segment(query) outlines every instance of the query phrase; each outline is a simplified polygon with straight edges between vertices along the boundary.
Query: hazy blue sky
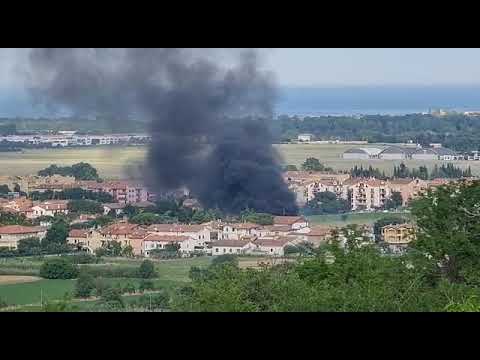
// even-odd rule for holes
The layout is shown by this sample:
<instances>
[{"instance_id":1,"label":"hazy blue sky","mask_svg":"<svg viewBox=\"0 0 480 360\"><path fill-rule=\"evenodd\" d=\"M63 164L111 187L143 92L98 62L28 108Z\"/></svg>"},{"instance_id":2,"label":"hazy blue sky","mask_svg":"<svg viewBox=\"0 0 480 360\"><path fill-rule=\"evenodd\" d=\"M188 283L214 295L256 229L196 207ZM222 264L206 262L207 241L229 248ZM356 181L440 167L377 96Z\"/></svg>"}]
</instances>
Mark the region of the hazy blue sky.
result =
<instances>
[{"instance_id":1,"label":"hazy blue sky","mask_svg":"<svg viewBox=\"0 0 480 360\"><path fill-rule=\"evenodd\" d=\"M327 49L301 48L295 49L274 49L267 53L267 63L276 72L279 82L283 85L321 86L326 85L387 85L396 84L423 85L454 84L480 84L480 49L453 49L444 48L440 49L388 48L379 49L373 48L347 48Z\"/></svg>"},{"instance_id":2,"label":"hazy blue sky","mask_svg":"<svg viewBox=\"0 0 480 360\"><path fill-rule=\"evenodd\" d=\"M285 49L269 49L265 51L265 67L274 71L280 84L285 86L319 86L342 85L390 85L400 84L417 85L480 84L480 49L356 49L352 48L324 49L283 48ZM18 84L18 80L15 76L15 64L21 64L25 59L26 50L0 49L0 89L8 89Z\"/></svg>"}]
</instances>

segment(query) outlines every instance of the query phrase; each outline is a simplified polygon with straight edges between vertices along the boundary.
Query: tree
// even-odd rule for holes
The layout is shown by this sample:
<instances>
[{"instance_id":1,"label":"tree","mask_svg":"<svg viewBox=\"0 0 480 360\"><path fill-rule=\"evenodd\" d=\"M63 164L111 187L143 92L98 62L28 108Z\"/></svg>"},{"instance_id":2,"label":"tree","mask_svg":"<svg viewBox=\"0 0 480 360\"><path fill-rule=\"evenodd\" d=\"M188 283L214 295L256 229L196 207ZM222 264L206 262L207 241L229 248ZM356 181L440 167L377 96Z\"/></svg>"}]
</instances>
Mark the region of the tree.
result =
<instances>
[{"instance_id":1,"label":"tree","mask_svg":"<svg viewBox=\"0 0 480 360\"><path fill-rule=\"evenodd\" d=\"M303 164L302 165L302 170L307 171L322 171L326 170L324 166L320 162L318 159L311 157L312 158L307 158Z\"/></svg>"},{"instance_id":2,"label":"tree","mask_svg":"<svg viewBox=\"0 0 480 360\"><path fill-rule=\"evenodd\" d=\"M141 214L134 215L130 220L131 223L143 225L150 225L158 223L159 219L159 215L158 214L150 213L139 213Z\"/></svg>"},{"instance_id":3,"label":"tree","mask_svg":"<svg viewBox=\"0 0 480 360\"><path fill-rule=\"evenodd\" d=\"M32 238L20 239L17 245L17 250L19 255L36 255L40 254L42 250L41 245L40 239L39 238L31 237Z\"/></svg>"},{"instance_id":4,"label":"tree","mask_svg":"<svg viewBox=\"0 0 480 360\"><path fill-rule=\"evenodd\" d=\"M62 219L56 219L49 229L48 229L45 237L42 241L42 247L46 248L50 245L66 245L67 241L66 240L68 236L69 232L69 227L66 221Z\"/></svg>"},{"instance_id":5,"label":"tree","mask_svg":"<svg viewBox=\"0 0 480 360\"><path fill-rule=\"evenodd\" d=\"M216 256L214 257L211 263L212 266L226 265L230 265L236 267L238 267L238 260L237 256L229 254L224 254L226 255L222 255Z\"/></svg>"},{"instance_id":6,"label":"tree","mask_svg":"<svg viewBox=\"0 0 480 360\"><path fill-rule=\"evenodd\" d=\"M82 162L72 165L73 166L60 167L56 165L52 165L45 169L39 171L38 174L40 176L51 176L56 174L64 176L73 176L77 180L100 180L96 169L87 163Z\"/></svg>"},{"instance_id":7,"label":"tree","mask_svg":"<svg viewBox=\"0 0 480 360\"><path fill-rule=\"evenodd\" d=\"M265 213L258 213L252 210L249 209L243 210L240 215L240 221L245 222L250 222L261 225L273 225L274 218L273 215Z\"/></svg>"},{"instance_id":8,"label":"tree","mask_svg":"<svg viewBox=\"0 0 480 360\"><path fill-rule=\"evenodd\" d=\"M113 240L111 241L107 241L103 243L101 247L95 250L96 256L99 257L103 256L112 257L118 257L122 255L123 251L122 247L120 242Z\"/></svg>"},{"instance_id":9,"label":"tree","mask_svg":"<svg viewBox=\"0 0 480 360\"><path fill-rule=\"evenodd\" d=\"M141 264L139 268L138 273L139 277L145 279L154 278L157 276L153 262L149 260L144 260Z\"/></svg>"},{"instance_id":10,"label":"tree","mask_svg":"<svg viewBox=\"0 0 480 360\"><path fill-rule=\"evenodd\" d=\"M121 292L118 288L108 287L103 292L101 296L101 304L105 307L111 309L124 308L125 304L123 300Z\"/></svg>"},{"instance_id":11,"label":"tree","mask_svg":"<svg viewBox=\"0 0 480 360\"><path fill-rule=\"evenodd\" d=\"M478 236L480 232L480 181L474 181L470 183L464 182L452 183L429 191L422 197L413 201L411 210L416 219L417 230L416 237L412 244L413 248L431 256L433 262L441 265L436 270L439 276L447 278L450 282L464 282L472 284L480 284L480 274L478 270L480 266L480 244Z\"/></svg>"},{"instance_id":12,"label":"tree","mask_svg":"<svg viewBox=\"0 0 480 360\"><path fill-rule=\"evenodd\" d=\"M340 198L334 193L326 191L328 192L320 192L316 193L314 199L308 202L304 209L304 213L315 215L326 214L333 214L344 213L350 211L351 207L351 203L347 200Z\"/></svg>"},{"instance_id":13,"label":"tree","mask_svg":"<svg viewBox=\"0 0 480 360\"><path fill-rule=\"evenodd\" d=\"M92 200L71 200L68 204L68 210L74 213L85 214L102 214L104 210L102 204L96 201Z\"/></svg>"},{"instance_id":14,"label":"tree","mask_svg":"<svg viewBox=\"0 0 480 360\"><path fill-rule=\"evenodd\" d=\"M88 272L82 271L80 271L78 278L75 285L75 289L74 293L76 297L82 298L86 298L90 297L95 289L95 281L92 275L91 276Z\"/></svg>"},{"instance_id":15,"label":"tree","mask_svg":"<svg viewBox=\"0 0 480 360\"><path fill-rule=\"evenodd\" d=\"M154 290L154 285L153 281L146 279L142 279L139 286L139 291L142 292L152 290Z\"/></svg>"},{"instance_id":16,"label":"tree","mask_svg":"<svg viewBox=\"0 0 480 360\"><path fill-rule=\"evenodd\" d=\"M396 209L402 206L403 204L403 199L401 193L396 191L393 191L391 197L385 201L384 208L387 209Z\"/></svg>"},{"instance_id":17,"label":"tree","mask_svg":"<svg viewBox=\"0 0 480 360\"><path fill-rule=\"evenodd\" d=\"M66 259L62 258L54 258L46 260L41 266L39 273L41 277L48 279L72 279L77 277L78 273L78 268L71 262Z\"/></svg>"}]
</instances>

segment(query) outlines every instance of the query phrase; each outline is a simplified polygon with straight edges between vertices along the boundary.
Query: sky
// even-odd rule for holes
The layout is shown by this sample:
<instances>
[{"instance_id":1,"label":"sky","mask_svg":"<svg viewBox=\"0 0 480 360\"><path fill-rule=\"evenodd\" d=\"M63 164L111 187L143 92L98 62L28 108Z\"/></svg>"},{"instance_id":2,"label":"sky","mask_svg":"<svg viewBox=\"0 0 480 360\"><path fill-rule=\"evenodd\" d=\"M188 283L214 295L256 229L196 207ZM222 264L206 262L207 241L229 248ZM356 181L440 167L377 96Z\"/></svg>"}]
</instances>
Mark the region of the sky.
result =
<instances>
[{"instance_id":1,"label":"sky","mask_svg":"<svg viewBox=\"0 0 480 360\"><path fill-rule=\"evenodd\" d=\"M280 86L313 86L322 87L337 86L406 85L480 85L480 49L450 48L336 48L278 48L276 49L263 49L264 68L274 72ZM25 62L27 49L0 49L0 89L8 89L22 87L17 72L18 67Z\"/></svg>"},{"instance_id":2,"label":"sky","mask_svg":"<svg viewBox=\"0 0 480 360\"><path fill-rule=\"evenodd\" d=\"M278 82L284 86L327 86L410 85L480 85L480 49L476 48L338 48L331 49L322 48L288 48L271 50L267 55L267 65L276 72Z\"/></svg>"}]
</instances>

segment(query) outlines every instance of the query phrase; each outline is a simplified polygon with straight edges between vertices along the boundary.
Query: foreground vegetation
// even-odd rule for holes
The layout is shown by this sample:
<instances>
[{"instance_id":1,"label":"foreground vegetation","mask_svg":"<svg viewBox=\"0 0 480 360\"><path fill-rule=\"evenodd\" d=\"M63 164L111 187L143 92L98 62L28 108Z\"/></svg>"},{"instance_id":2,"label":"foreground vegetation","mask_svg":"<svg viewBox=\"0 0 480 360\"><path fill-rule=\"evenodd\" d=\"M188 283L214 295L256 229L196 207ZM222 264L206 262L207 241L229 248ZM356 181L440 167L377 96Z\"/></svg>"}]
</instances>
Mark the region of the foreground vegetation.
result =
<instances>
[{"instance_id":1,"label":"foreground vegetation","mask_svg":"<svg viewBox=\"0 0 480 360\"><path fill-rule=\"evenodd\" d=\"M179 311L408 311L480 311L480 244L477 237L480 232L480 182L471 184L461 183L442 187L418 200L412 205L412 214L418 226L417 237L409 252L401 256L386 256L375 246L363 244L363 236L354 226L343 232L347 237L345 248L341 248L335 236L332 244L324 246L312 256L302 258L296 263L266 267L261 270L242 270L233 262L211 267L204 271L196 272L192 279L192 283L182 288L172 302L172 309Z\"/></svg>"}]
</instances>

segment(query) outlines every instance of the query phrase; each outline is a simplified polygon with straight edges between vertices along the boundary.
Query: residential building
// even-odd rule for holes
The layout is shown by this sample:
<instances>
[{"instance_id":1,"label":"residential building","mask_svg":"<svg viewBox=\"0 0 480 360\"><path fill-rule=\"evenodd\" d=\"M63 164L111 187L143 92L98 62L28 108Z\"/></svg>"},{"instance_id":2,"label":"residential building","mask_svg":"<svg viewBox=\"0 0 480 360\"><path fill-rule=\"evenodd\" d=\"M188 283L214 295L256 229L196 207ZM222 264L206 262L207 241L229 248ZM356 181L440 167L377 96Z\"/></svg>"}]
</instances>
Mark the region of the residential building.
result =
<instances>
[{"instance_id":1,"label":"residential building","mask_svg":"<svg viewBox=\"0 0 480 360\"><path fill-rule=\"evenodd\" d=\"M285 225L289 226L292 231L300 231L305 230L307 229L309 225L308 221L305 217L301 216L274 216L273 223L273 225L278 226L285 226Z\"/></svg>"},{"instance_id":2,"label":"residential building","mask_svg":"<svg viewBox=\"0 0 480 360\"><path fill-rule=\"evenodd\" d=\"M254 236L258 236L259 232L262 227L261 225L245 222L247 223L228 223L223 226L223 238L230 240L239 240L245 237Z\"/></svg>"},{"instance_id":3,"label":"residential building","mask_svg":"<svg viewBox=\"0 0 480 360\"><path fill-rule=\"evenodd\" d=\"M293 245L290 238L285 237L277 237L273 238L259 238L253 242L254 248L249 250L253 253L260 253L264 255L273 256L284 256L284 251L285 247L289 245Z\"/></svg>"},{"instance_id":4,"label":"residential building","mask_svg":"<svg viewBox=\"0 0 480 360\"><path fill-rule=\"evenodd\" d=\"M93 253L100 248L108 241L105 236L96 230L90 229L71 229L67 238L67 243L75 246L79 250L85 251L89 253Z\"/></svg>"},{"instance_id":5,"label":"residential building","mask_svg":"<svg viewBox=\"0 0 480 360\"><path fill-rule=\"evenodd\" d=\"M229 254L238 254L236 255L246 254L250 250L254 249L255 245L249 240L219 240L211 243L212 248L212 255L215 256Z\"/></svg>"},{"instance_id":6,"label":"residential building","mask_svg":"<svg viewBox=\"0 0 480 360\"><path fill-rule=\"evenodd\" d=\"M68 206L68 200L51 200L32 205L31 212L26 217L33 219L44 216L54 216L57 214L62 214L66 215L69 213Z\"/></svg>"},{"instance_id":7,"label":"residential building","mask_svg":"<svg viewBox=\"0 0 480 360\"><path fill-rule=\"evenodd\" d=\"M303 242L307 242L311 244L315 247L328 243L329 238L330 239L333 228L328 226L318 225L310 227L310 231L305 233L296 233L297 239L297 243Z\"/></svg>"},{"instance_id":8,"label":"residential building","mask_svg":"<svg viewBox=\"0 0 480 360\"><path fill-rule=\"evenodd\" d=\"M352 211L360 209L368 210L376 208L380 208L384 206L385 202L391 195L391 190L387 181L384 181L371 178L371 179L356 178L348 180L343 184L348 185L344 190L344 198L350 198Z\"/></svg>"},{"instance_id":9,"label":"residential building","mask_svg":"<svg viewBox=\"0 0 480 360\"><path fill-rule=\"evenodd\" d=\"M109 193L113 197L115 202L127 204L130 204L148 201L148 192L146 188L142 185L138 183L129 181L113 181L101 183L88 181L84 181L80 183L80 186L86 190L97 192L99 191Z\"/></svg>"},{"instance_id":10,"label":"residential building","mask_svg":"<svg viewBox=\"0 0 480 360\"><path fill-rule=\"evenodd\" d=\"M126 204L124 203L106 203L104 204L103 205L104 211L104 215L106 215L110 213L112 211L114 212L116 216L118 216L123 213L123 211L126 206Z\"/></svg>"},{"instance_id":11,"label":"residential building","mask_svg":"<svg viewBox=\"0 0 480 360\"><path fill-rule=\"evenodd\" d=\"M387 225L381 228L382 239L388 246L391 251L397 252L401 251L407 247L410 242L414 240L415 237L413 225L405 223L407 224Z\"/></svg>"},{"instance_id":12,"label":"residential building","mask_svg":"<svg viewBox=\"0 0 480 360\"><path fill-rule=\"evenodd\" d=\"M0 247L5 247L11 249L16 249L20 240L28 238L35 237L41 239L45 237L47 229L45 227L33 226L7 225L9 226L0 226Z\"/></svg>"}]
</instances>

